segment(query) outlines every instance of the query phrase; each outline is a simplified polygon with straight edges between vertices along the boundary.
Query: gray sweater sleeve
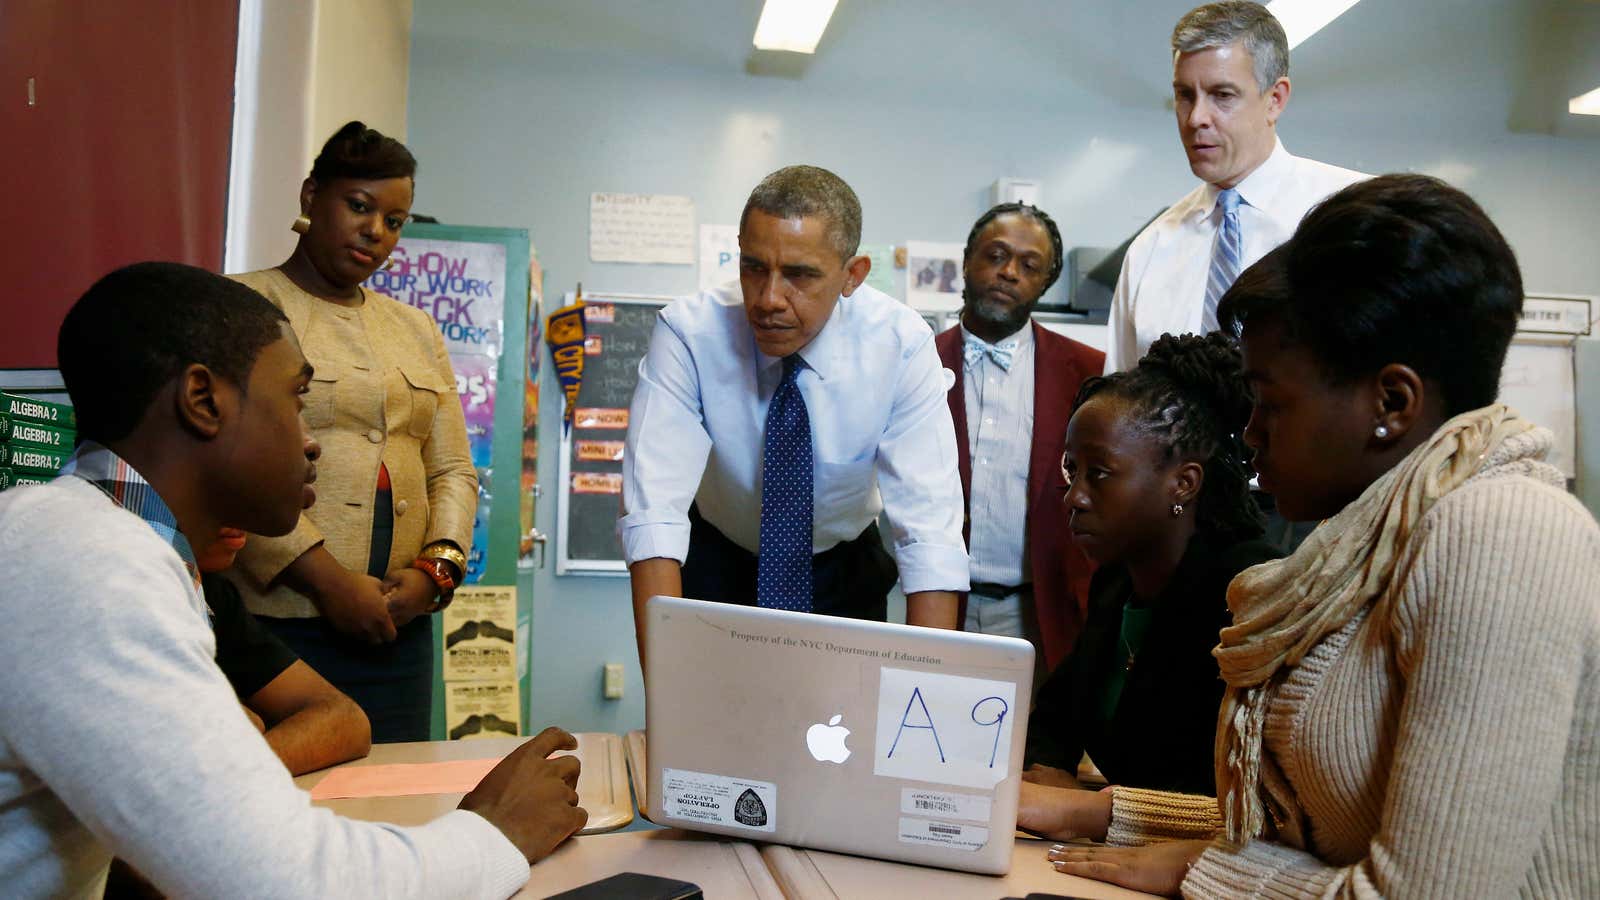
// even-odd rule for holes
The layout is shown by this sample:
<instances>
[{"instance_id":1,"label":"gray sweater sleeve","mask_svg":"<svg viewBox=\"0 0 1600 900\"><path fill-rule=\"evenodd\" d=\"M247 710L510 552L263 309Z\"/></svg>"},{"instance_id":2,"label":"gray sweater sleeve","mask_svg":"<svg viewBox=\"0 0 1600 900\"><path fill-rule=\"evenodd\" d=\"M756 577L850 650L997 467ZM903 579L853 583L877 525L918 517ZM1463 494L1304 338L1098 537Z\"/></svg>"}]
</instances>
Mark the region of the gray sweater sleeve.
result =
<instances>
[{"instance_id":1,"label":"gray sweater sleeve","mask_svg":"<svg viewBox=\"0 0 1600 900\"><path fill-rule=\"evenodd\" d=\"M312 806L246 718L212 658L213 644L201 601L177 555L144 524L80 482L81 489L57 484L37 491L67 493L42 502L6 504L0 547L9 559L29 560L28 590L5 590L6 629L0 630L0 769L22 772L20 796L3 799L44 810L65 807L71 817L32 816L25 827L7 824L0 842L42 843L28 869L49 870L52 846L83 844L83 827L109 852L124 857L172 896L339 897L506 897L527 880L529 869L520 852L489 823L471 812L455 811L423 827L407 828L348 820ZM83 874L61 871L61 889Z\"/></svg>"},{"instance_id":2,"label":"gray sweater sleeve","mask_svg":"<svg viewBox=\"0 0 1600 900\"><path fill-rule=\"evenodd\" d=\"M1383 758L1341 760L1342 767L1296 786L1297 791L1335 791L1342 784L1386 783L1371 777L1373 767L1387 763L1386 791L1365 798L1381 817L1365 858L1334 866L1308 853L1259 840L1234 850L1214 844L1193 867L1184 885L1184 897L1496 897L1533 894L1591 896L1596 849L1585 831L1600 813L1592 783L1572 770L1593 767L1592 737L1599 707L1591 684L1600 585L1600 542L1589 514L1562 490L1528 479L1501 478L1464 485L1436 505L1413 537L1414 553L1386 638L1405 689L1396 744Z\"/></svg>"}]
</instances>

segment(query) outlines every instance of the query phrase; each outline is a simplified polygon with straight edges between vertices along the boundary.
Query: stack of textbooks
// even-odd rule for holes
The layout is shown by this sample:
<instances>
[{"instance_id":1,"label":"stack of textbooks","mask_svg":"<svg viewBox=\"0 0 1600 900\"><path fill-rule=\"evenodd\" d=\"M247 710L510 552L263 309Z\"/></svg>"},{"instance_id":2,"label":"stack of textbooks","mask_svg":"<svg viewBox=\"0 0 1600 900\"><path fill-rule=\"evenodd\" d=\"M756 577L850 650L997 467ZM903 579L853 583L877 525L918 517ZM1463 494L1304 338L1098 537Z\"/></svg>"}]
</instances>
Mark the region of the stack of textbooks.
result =
<instances>
[{"instance_id":1,"label":"stack of textbooks","mask_svg":"<svg viewBox=\"0 0 1600 900\"><path fill-rule=\"evenodd\" d=\"M0 490L21 484L38 484L50 481L71 456L75 445L75 416L71 406L43 401L0 391Z\"/></svg>"}]
</instances>

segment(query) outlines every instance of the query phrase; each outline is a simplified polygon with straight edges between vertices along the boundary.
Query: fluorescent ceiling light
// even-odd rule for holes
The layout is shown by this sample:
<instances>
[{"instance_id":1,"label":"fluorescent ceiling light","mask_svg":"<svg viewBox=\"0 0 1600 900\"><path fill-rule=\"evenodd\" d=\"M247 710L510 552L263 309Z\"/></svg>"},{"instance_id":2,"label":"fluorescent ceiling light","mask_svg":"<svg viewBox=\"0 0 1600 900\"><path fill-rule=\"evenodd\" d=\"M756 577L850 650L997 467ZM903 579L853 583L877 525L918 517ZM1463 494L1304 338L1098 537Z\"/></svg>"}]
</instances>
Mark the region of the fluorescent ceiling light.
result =
<instances>
[{"instance_id":1,"label":"fluorescent ceiling light","mask_svg":"<svg viewBox=\"0 0 1600 900\"><path fill-rule=\"evenodd\" d=\"M766 0L754 37L754 45L757 49L786 51L802 53L813 53L839 0Z\"/></svg>"},{"instance_id":2,"label":"fluorescent ceiling light","mask_svg":"<svg viewBox=\"0 0 1600 900\"><path fill-rule=\"evenodd\" d=\"M1569 100L1568 110L1570 114L1600 116L1600 87L1589 92Z\"/></svg>"},{"instance_id":3,"label":"fluorescent ceiling light","mask_svg":"<svg viewBox=\"0 0 1600 900\"><path fill-rule=\"evenodd\" d=\"M1278 20L1286 32L1288 46L1292 49L1310 37L1356 4L1359 0L1273 0L1267 4L1269 10Z\"/></svg>"}]
</instances>

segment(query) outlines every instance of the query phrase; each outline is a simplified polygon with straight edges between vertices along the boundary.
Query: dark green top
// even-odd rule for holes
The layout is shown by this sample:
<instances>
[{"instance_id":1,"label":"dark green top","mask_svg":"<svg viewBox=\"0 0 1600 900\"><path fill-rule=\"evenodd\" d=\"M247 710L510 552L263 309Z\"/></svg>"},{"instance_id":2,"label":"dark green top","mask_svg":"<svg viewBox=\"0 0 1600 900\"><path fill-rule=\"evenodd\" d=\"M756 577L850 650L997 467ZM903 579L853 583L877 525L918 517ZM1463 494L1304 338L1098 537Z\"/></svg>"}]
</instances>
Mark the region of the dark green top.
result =
<instances>
[{"instance_id":1,"label":"dark green top","mask_svg":"<svg viewBox=\"0 0 1600 900\"><path fill-rule=\"evenodd\" d=\"M1244 568L1281 555L1275 547L1257 538L1232 539L1200 533L1192 539L1176 571L1161 594L1130 610L1133 587L1130 574L1120 565L1102 566L1092 578L1086 624L1070 656L1057 667L1039 691L1028 725L1025 764L1039 763L1074 772L1085 750L1112 784L1193 793L1215 792L1212 756L1218 712L1224 687L1212 649L1217 645L1219 630L1230 622L1225 596L1229 581ZM1135 664L1128 671L1129 644L1133 645Z\"/></svg>"},{"instance_id":2,"label":"dark green top","mask_svg":"<svg viewBox=\"0 0 1600 900\"><path fill-rule=\"evenodd\" d=\"M1104 668L1102 685L1101 714L1104 721L1113 720L1128 674L1134 666L1153 617L1153 610L1147 606L1135 606L1130 604L1124 606L1121 612L1119 651L1101 659Z\"/></svg>"}]
</instances>

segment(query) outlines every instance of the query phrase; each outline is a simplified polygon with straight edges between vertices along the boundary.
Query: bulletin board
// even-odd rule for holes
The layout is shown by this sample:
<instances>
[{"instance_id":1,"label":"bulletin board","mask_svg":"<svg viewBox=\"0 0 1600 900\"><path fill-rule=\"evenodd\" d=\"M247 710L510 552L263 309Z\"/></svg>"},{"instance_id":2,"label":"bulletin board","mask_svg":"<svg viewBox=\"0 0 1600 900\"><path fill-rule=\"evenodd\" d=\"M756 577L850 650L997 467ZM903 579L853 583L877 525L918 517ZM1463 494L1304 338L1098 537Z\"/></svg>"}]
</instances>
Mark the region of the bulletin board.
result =
<instances>
[{"instance_id":1,"label":"bulletin board","mask_svg":"<svg viewBox=\"0 0 1600 900\"><path fill-rule=\"evenodd\" d=\"M621 511L622 457L628 422L628 413L637 379L638 366L648 347L659 311L673 298L653 295L585 293L585 355L583 375L571 428L563 432L560 450L556 574L609 574L623 576L628 574L616 528ZM569 293L561 303L568 306L577 299Z\"/></svg>"}]
</instances>

